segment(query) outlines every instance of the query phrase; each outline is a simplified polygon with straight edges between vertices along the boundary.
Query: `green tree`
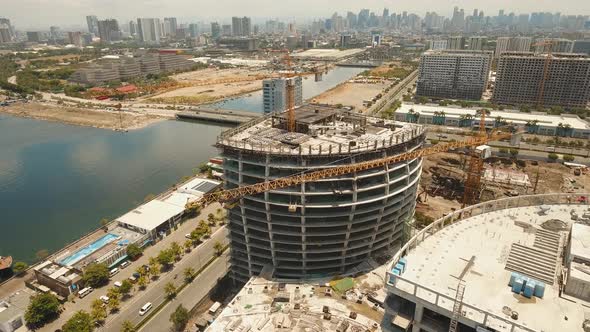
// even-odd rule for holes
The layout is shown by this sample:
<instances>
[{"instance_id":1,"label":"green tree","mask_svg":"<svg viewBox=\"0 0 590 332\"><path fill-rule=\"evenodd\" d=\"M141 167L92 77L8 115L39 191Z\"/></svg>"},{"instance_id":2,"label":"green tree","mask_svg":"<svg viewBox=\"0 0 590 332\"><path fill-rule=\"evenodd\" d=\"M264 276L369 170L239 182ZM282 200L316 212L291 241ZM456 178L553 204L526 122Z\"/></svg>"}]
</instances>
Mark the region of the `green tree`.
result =
<instances>
[{"instance_id":1,"label":"green tree","mask_svg":"<svg viewBox=\"0 0 590 332\"><path fill-rule=\"evenodd\" d=\"M171 282L169 282L164 285L164 290L167 298L170 299L174 298L176 296L177 292L176 286Z\"/></svg>"},{"instance_id":2,"label":"green tree","mask_svg":"<svg viewBox=\"0 0 590 332\"><path fill-rule=\"evenodd\" d=\"M106 230L108 223L109 225L110 220L106 218L104 218L100 220L100 224L102 228Z\"/></svg>"},{"instance_id":3,"label":"green tree","mask_svg":"<svg viewBox=\"0 0 590 332\"><path fill-rule=\"evenodd\" d=\"M125 321L124 321L121 328L121 332L137 332L137 330L135 326L131 321L127 320Z\"/></svg>"},{"instance_id":4,"label":"green tree","mask_svg":"<svg viewBox=\"0 0 590 332\"><path fill-rule=\"evenodd\" d=\"M91 315L83 310L79 310L62 326L62 332L92 332L94 329L93 319L92 319Z\"/></svg>"},{"instance_id":5,"label":"green tree","mask_svg":"<svg viewBox=\"0 0 590 332\"><path fill-rule=\"evenodd\" d=\"M140 290L142 290L146 288L148 280L145 275L141 275L138 279L137 281L137 285L138 285Z\"/></svg>"},{"instance_id":6,"label":"green tree","mask_svg":"<svg viewBox=\"0 0 590 332\"><path fill-rule=\"evenodd\" d=\"M188 283L192 282L192 281L194 278L196 273L193 267L187 267L186 269L185 267L184 273L183 271L185 281Z\"/></svg>"},{"instance_id":7,"label":"green tree","mask_svg":"<svg viewBox=\"0 0 590 332\"><path fill-rule=\"evenodd\" d=\"M215 226L216 222L216 219L214 214L213 213L209 213L207 217L207 222L208 220L209 225L214 226Z\"/></svg>"},{"instance_id":8,"label":"green tree","mask_svg":"<svg viewBox=\"0 0 590 332\"><path fill-rule=\"evenodd\" d=\"M97 323L101 323L102 322L106 319L107 315L106 309L103 303L100 299L96 299L92 302L90 315L91 315L93 321Z\"/></svg>"},{"instance_id":9,"label":"green tree","mask_svg":"<svg viewBox=\"0 0 590 332\"><path fill-rule=\"evenodd\" d=\"M554 153L549 153L548 155L548 159L550 159L552 161L556 161L558 159L558 155Z\"/></svg>"},{"instance_id":10,"label":"green tree","mask_svg":"<svg viewBox=\"0 0 590 332\"><path fill-rule=\"evenodd\" d=\"M109 301L108 306L111 312L117 312L119 309L120 305L120 301L118 297L113 297L115 298L110 298Z\"/></svg>"},{"instance_id":11,"label":"green tree","mask_svg":"<svg viewBox=\"0 0 590 332\"><path fill-rule=\"evenodd\" d=\"M575 158L574 156L570 154L565 154L567 155L563 155L563 160L567 162L572 162L576 159Z\"/></svg>"},{"instance_id":12,"label":"green tree","mask_svg":"<svg viewBox=\"0 0 590 332\"><path fill-rule=\"evenodd\" d=\"M120 295L119 289L112 287L114 288L109 288L107 291L107 297L109 297L109 300L116 298L119 299L121 294Z\"/></svg>"},{"instance_id":13,"label":"green tree","mask_svg":"<svg viewBox=\"0 0 590 332\"><path fill-rule=\"evenodd\" d=\"M172 242L169 249L174 257L175 261L179 259L182 252L182 247L178 244L179 243L175 241L173 242Z\"/></svg>"},{"instance_id":14,"label":"green tree","mask_svg":"<svg viewBox=\"0 0 590 332\"><path fill-rule=\"evenodd\" d=\"M510 155L514 158L517 158L515 157L519 154L519 150L514 148L511 148L509 151Z\"/></svg>"},{"instance_id":15,"label":"green tree","mask_svg":"<svg viewBox=\"0 0 590 332\"><path fill-rule=\"evenodd\" d=\"M508 153L508 149L503 147L501 147L500 149L499 147L499 152L503 154L507 154Z\"/></svg>"},{"instance_id":16,"label":"green tree","mask_svg":"<svg viewBox=\"0 0 590 332\"><path fill-rule=\"evenodd\" d=\"M133 284L128 280L126 279L122 281L121 285L118 290L120 294L124 297L130 296L129 295L133 288Z\"/></svg>"},{"instance_id":17,"label":"green tree","mask_svg":"<svg viewBox=\"0 0 590 332\"><path fill-rule=\"evenodd\" d=\"M142 253L142 249L136 244L131 244L127 246L126 251L127 254L130 259L133 260L137 259Z\"/></svg>"},{"instance_id":18,"label":"green tree","mask_svg":"<svg viewBox=\"0 0 590 332\"><path fill-rule=\"evenodd\" d=\"M85 285L90 286L96 288L107 284L109 280L109 272L108 267L104 264L89 264L85 270L82 278Z\"/></svg>"},{"instance_id":19,"label":"green tree","mask_svg":"<svg viewBox=\"0 0 590 332\"><path fill-rule=\"evenodd\" d=\"M35 329L40 327L59 316L60 308L60 304L57 297L49 293L44 293L32 296L24 316L26 323L30 328Z\"/></svg>"},{"instance_id":20,"label":"green tree","mask_svg":"<svg viewBox=\"0 0 590 332\"><path fill-rule=\"evenodd\" d=\"M171 315L169 320L173 323L173 327L175 331L183 331L190 318L188 311L188 310L181 305L179 305L176 309Z\"/></svg>"},{"instance_id":21,"label":"green tree","mask_svg":"<svg viewBox=\"0 0 590 332\"><path fill-rule=\"evenodd\" d=\"M168 268L173 262L174 260L174 254L171 250L167 249L161 251L160 252L157 257L158 263L162 265L164 268Z\"/></svg>"},{"instance_id":22,"label":"green tree","mask_svg":"<svg viewBox=\"0 0 590 332\"><path fill-rule=\"evenodd\" d=\"M23 274L27 269L29 267L27 263L23 262L17 262L13 265L12 269L15 274L15 275L19 276Z\"/></svg>"},{"instance_id":23,"label":"green tree","mask_svg":"<svg viewBox=\"0 0 590 332\"><path fill-rule=\"evenodd\" d=\"M193 241L191 239L187 239L184 243L184 245L183 245L186 252L190 252L192 249L193 245Z\"/></svg>"},{"instance_id":24,"label":"green tree","mask_svg":"<svg viewBox=\"0 0 590 332\"><path fill-rule=\"evenodd\" d=\"M223 245L220 241L216 241L214 245L214 249L217 256L221 256L221 255L223 252Z\"/></svg>"}]
</instances>

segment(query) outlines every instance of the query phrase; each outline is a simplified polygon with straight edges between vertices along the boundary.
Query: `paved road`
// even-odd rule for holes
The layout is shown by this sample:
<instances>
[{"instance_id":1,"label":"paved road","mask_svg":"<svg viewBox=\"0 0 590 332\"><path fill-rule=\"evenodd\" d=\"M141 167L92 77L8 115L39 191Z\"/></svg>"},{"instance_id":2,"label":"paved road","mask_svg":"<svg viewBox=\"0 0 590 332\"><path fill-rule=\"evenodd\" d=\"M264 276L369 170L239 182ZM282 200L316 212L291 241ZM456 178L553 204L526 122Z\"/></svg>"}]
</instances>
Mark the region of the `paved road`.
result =
<instances>
[{"instance_id":1,"label":"paved road","mask_svg":"<svg viewBox=\"0 0 590 332\"><path fill-rule=\"evenodd\" d=\"M186 308L190 310L200 302L215 286L219 278L221 278L228 272L229 266L229 251L226 251L220 258L216 260L205 270L173 300L167 304L164 308L149 320L140 330L145 332L158 331L169 331L172 325L169 319L173 311L181 304ZM107 329L106 331L118 332L120 330L111 330Z\"/></svg>"},{"instance_id":2,"label":"paved road","mask_svg":"<svg viewBox=\"0 0 590 332\"><path fill-rule=\"evenodd\" d=\"M367 114L375 116L379 115L382 111L387 109L393 102L402 98L403 94L407 92L407 87L411 85L416 82L418 69L411 73L403 80L398 85L394 87L381 99L386 101L384 102L380 101L367 110Z\"/></svg>"},{"instance_id":3,"label":"paved road","mask_svg":"<svg viewBox=\"0 0 590 332\"><path fill-rule=\"evenodd\" d=\"M84 310L90 313L91 303L102 295L106 295L108 289L112 287L114 282L126 279L134 273L138 266L148 263L149 257L156 257L160 250L170 247L171 242L177 242L182 245L186 239L185 234L190 233L197 225L199 220L206 219L207 213L215 213L217 208L221 207L219 203L214 203L203 209L199 217L187 221L180 225L178 229L156 244L145 249L143 256L124 269L112 278L108 285L95 290L87 296L82 299L76 298L75 303L67 302L64 306L65 310L57 320L47 325L38 331L54 331L59 328L78 310ZM141 302L140 308L146 302L151 300L142 300L156 289L162 289L165 282L159 282L167 279L169 274L172 279L174 274L178 274L178 282L182 281L182 274L185 267L190 265L197 270L201 262L204 263L212 257L214 250L212 249L215 242L219 241L224 244L228 244L227 231L226 227L218 228L212 236L212 237L187 254L183 256L180 262L176 263L172 271L161 275L158 281L149 283L145 291L134 290L131 298L121 302L121 307L119 313L109 315L107 322L129 310L129 306L136 302ZM139 308L132 310L137 315Z\"/></svg>"},{"instance_id":4,"label":"paved road","mask_svg":"<svg viewBox=\"0 0 590 332\"><path fill-rule=\"evenodd\" d=\"M227 229L225 227L212 235L212 241L208 241L200 245L197 249L186 255L180 261L176 263L174 269L161 275L159 279L149 284L147 289L138 293L126 302L119 313L109 316L106 321L104 327L97 331L119 332L124 321L128 320L135 324L139 323L142 317L139 314L139 310L145 303L150 302L156 307L165 300L164 285L170 282L174 283L178 288L183 282L183 273L184 269L190 266L196 270L200 269L208 260L214 256L214 251L213 246L215 241L221 241L227 239ZM221 265L227 269L226 263ZM208 275L212 272L207 271Z\"/></svg>"}]
</instances>

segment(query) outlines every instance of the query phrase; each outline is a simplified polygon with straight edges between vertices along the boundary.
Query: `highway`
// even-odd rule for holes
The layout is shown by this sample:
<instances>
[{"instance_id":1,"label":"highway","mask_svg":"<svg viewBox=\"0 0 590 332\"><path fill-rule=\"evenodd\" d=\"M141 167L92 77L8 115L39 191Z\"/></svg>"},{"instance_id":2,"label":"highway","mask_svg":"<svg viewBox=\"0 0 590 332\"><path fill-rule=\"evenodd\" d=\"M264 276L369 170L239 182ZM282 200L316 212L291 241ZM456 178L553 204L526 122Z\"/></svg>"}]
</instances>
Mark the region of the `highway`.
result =
<instances>
[{"instance_id":1,"label":"highway","mask_svg":"<svg viewBox=\"0 0 590 332\"><path fill-rule=\"evenodd\" d=\"M143 326L139 331L168 331L172 325L169 319L173 311L181 304L189 311L208 295L210 291L214 288L219 278L221 278L228 272L229 266L229 250L228 250L209 266L190 284L178 294L176 298L171 301L166 305ZM118 332L120 330L114 329L112 330L108 329L104 331Z\"/></svg>"},{"instance_id":2,"label":"highway","mask_svg":"<svg viewBox=\"0 0 590 332\"><path fill-rule=\"evenodd\" d=\"M116 319L121 316L130 317L139 317L138 310L143 304L157 298L157 294L163 293L163 287L170 279L179 283L183 281L183 269L190 265L196 270L200 269L201 264L205 264L214 254L213 246L217 240L225 245L229 244L227 227L216 227L211 237L189 253L184 253L180 261L175 264L171 272L162 273L158 280L150 282L145 290L141 291L136 287L129 298L121 302L120 309L117 313L109 313L104 326L97 331L105 331L115 324L119 324L116 328L108 329L112 331L119 331L120 325L126 319L120 320ZM83 299L75 298L75 302L68 301L64 305L64 310L59 318L43 327L38 331L54 331L61 328L74 313L79 310L91 311L91 303L102 295L106 295L108 289L112 287L114 282L123 280L131 276L140 265L148 264L149 257L156 257L161 250L169 247L172 242L177 242L182 246L186 239L185 235L197 227L199 220L206 219L207 213L215 213L217 208L222 206L218 203L213 203L203 209L198 217L186 221L175 231L154 245L146 248L142 256L110 279L109 284L95 290ZM173 280L174 274L178 274L177 280Z\"/></svg>"}]
</instances>

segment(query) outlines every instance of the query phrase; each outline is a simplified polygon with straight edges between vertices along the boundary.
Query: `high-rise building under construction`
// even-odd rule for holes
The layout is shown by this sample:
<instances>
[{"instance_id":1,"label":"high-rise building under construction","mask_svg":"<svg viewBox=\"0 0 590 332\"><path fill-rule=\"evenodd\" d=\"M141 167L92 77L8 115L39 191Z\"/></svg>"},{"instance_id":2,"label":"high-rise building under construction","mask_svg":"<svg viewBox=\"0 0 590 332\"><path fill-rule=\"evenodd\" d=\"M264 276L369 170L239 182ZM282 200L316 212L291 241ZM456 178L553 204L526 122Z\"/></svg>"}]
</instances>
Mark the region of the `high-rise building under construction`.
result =
<instances>
[{"instance_id":1,"label":"high-rise building under construction","mask_svg":"<svg viewBox=\"0 0 590 332\"><path fill-rule=\"evenodd\" d=\"M413 216L419 179L421 172L421 159L414 159L331 178L320 178L295 186L242 197L236 202L229 203L228 215L231 244L232 273L236 279L245 280L264 271L272 271L274 277L295 279L321 277L345 273L374 257L390 252L391 248L402 240L404 223ZM424 141L424 132L421 126L369 117L342 109L319 105L306 104L295 109L296 131L287 132L287 113L276 113L257 119L225 132L218 138L217 145L222 154L226 189L249 185L302 173L316 171L395 155L421 147Z\"/></svg>"}]
</instances>

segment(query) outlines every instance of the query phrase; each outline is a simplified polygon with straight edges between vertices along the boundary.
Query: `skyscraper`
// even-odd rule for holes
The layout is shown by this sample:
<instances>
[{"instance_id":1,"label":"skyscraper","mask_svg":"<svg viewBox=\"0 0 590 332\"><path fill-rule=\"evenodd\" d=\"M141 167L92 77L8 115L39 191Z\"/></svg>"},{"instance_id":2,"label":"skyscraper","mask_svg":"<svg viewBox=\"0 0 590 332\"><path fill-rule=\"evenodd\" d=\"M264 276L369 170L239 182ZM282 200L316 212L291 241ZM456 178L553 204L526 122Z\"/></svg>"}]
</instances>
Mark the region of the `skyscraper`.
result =
<instances>
[{"instance_id":1,"label":"skyscraper","mask_svg":"<svg viewBox=\"0 0 590 332\"><path fill-rule=\"evenodd\" d=\"M113 19L102 20L98 21L98 34L100 38L102 43L111 43L109 42L120 40L120 33L119 26L117 20Z\"/></svg>"},{"instance_id":2,"label":"skyscraper","mask_svg":"<svg viewBox=\"0 0 590 332\"><path fill-rule=\"evenodd\" d=\"M252 31L251 24L251 18L247 17L243 17L242 20L242 34L243 36L247 36L251 35Z\"/></svg>"},{"instance_id":3,"label":"skyscraper","mask_svg":"<svg viewBox=\"0 0 590 332\"><path fill-rule=\"evenodd\" d=\"M168 18L164 18L164 35L172 37L176 37L176 31L178 27L177 20L175 17L166 17Z\"/></svg>"},{"instance_id":4,"label":"skyscraper","mask_svg":"<svg viewBox=\"0 0 590 332\"><path fill-rule=\"evenodd\" d=\"M287 101L286 90L287 84L291 84L295 86L294 93L295 97L294 102L295 107L303 104L302 85L302 77L295 77L287 79L283 78L269 79L263 81L263 109L265 113L281 112L287 109Z\"/></svg>"},{"instance_id":5,"label":"skyscraper","mask_svg":"<svg viewBox=\"0 0 590 332\"><path fill-rule=\"evenodd\" d=\"M242 36L243 34L243 27L242 18L238 17L232 17L232 35L235 36Z\"/></svg>"},{"instance_id":6,"label":"skyscraper","mask_svg":"<svg viewBox=\"0 0 590 332\"><path fill-rule=\"evenodd\" d=\"M221 33L221 29L219 23L217 22L212 22L211 25L211 34L212 38L216 39L220 37Z\"/></svg>"},{"instance_id":7,"label":"skyscraper","mask_svg":"<svg viewBox=\"0 0 590 332\"><path fill-rule=\"evenodd\" d=\"M88 31L91 33L95 33L93 34L98 35L98 21L97 16L93 15L88 15L90 16L86 16Z\"/></svg>"},{"instance_id":8,"label":"skyscraper","mask_svg":"<svg viewBox=\"0 0 590 332\"><path fill-rule=\"evenodd\" d=\"M192 23L191 23L188 28L189 32L191 38L194 38L198 36L199 34L199 29L198 24Z\"/></svg>"},{"instance_id":9,"label":"skyscraper","mask_svg":"<svg viewBox=\"0 0 590 332\"><path fill-rule=\"evenodd\" d=\"M159 44L160 42L161 30L161 26L159 18L137 18L137 33L139 38L143 43L150 44Z\"/></svg>"}]
</instances>

